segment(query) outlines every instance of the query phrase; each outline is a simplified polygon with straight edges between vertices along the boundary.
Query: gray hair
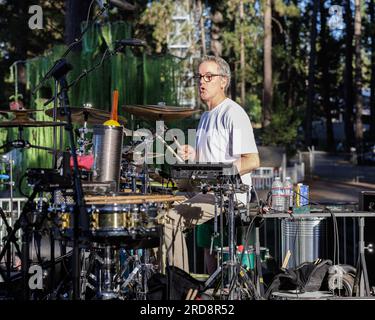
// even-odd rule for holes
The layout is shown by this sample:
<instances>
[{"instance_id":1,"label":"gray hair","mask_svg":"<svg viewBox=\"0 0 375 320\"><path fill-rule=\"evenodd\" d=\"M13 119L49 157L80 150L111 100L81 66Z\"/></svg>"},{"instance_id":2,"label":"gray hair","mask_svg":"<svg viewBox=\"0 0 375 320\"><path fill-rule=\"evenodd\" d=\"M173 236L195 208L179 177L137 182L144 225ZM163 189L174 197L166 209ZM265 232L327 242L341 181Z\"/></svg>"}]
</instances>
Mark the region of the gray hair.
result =
<instances>
[{"instance_id":1,"label":"gray hair","mask_svg":"<svg viewBox=\"0 0 375 320\"><path fill-rule=\"evenodd\" d=\"M226 85L224 89L226 93L230 85L231 79L231 73L229 65L224 59L218 56L208 55L204 56L203 56L200 62L200 64L204 63L205 62L214 62L218 65L219 69L219 73L224 75L227 79L228 80Z\"/></svg>"}]
</instances>

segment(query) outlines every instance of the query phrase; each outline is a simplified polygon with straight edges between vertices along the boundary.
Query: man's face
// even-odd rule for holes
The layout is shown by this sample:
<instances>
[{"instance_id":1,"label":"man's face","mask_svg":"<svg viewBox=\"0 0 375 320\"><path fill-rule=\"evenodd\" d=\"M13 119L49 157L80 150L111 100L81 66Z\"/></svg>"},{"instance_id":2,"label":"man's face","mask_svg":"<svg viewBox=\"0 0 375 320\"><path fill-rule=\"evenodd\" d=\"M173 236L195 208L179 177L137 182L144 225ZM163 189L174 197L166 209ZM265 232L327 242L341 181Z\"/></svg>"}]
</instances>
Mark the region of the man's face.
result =
<instances>
[{"instance_id":1,"label":"man's face","mask_svg":"<svg viewBox=\"0 0 375 320\"><path fill-rule=\"evenodd\" d=\"M199 85L199 91L201 100L205 102L209 102L214 98L218 96L225 96L226 77L216 76L212 77L210 82L206 82L203 77L200 78ZM206 61L201 63L198 70L201 76L208 74L220 74L218 65L212 61Z\"/></svg>"}]
</instances>

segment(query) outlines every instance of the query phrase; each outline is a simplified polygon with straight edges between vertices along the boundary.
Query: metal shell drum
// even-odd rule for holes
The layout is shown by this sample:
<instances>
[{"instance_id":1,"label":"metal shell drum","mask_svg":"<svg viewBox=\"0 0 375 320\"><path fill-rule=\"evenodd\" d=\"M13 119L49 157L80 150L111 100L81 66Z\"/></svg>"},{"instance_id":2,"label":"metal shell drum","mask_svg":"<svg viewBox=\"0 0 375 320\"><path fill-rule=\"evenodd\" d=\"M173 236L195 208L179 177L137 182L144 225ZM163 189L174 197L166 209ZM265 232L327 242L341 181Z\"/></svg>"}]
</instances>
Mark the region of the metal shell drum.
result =
<instances>
[{"instance_id":1,"label":"metal shell drum","mask_svg":"<svg viewBox=\"0 0 375 320\"><path fill-rule=\"evenodd\" d=\"M96 125L93 131L94 161L93 172L93 181L102 182L113 182L114 186L114 191L118 192L119 186L122 153L123 133L123 127Z\"/></svg>"},{"instance_id":2,"label":"metal shell drum","mask_svg":"<svg viewBox=\"0 0 375 320\"><path fill-rule=\"evenodd\" d=\"M255 250L251 245L248 250L247 249L243 255L243 257L241 251L237 251L236 256L238 261L240 260L242 256L242 260L241 265L246 269L252 269L252 271L255 267ZM260 257L262 262L265 262L269 257L269 249L261 246L260 251ZM223 251L223 261L228 261L229 259L229 248L224 246ZM217 249L218 253L220 253L221 249Z\"/></svg>"}]
</instances>

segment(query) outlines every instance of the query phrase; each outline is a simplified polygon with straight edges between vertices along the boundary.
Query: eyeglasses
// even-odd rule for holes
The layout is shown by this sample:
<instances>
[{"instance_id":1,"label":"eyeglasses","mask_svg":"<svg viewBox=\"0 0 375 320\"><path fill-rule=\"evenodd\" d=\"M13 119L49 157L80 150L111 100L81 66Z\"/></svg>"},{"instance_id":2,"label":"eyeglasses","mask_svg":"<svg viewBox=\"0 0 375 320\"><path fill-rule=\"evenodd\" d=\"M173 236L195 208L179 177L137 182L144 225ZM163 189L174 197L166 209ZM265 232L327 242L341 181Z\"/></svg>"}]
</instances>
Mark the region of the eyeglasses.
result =
<instances>
[{"instance_id":1,"label":"eyeglasses","mask_svg":"<svg viewBox=\"0 0 375 320\"><path fill-rule=\"evenodd\" d=\"M202 77L205 81L206 82L211 82L213 77L218 76L226 76L223 74L215 74L207 73L203 75L198 74L194 76L194 78L199 80L200 81Z\"/></svg>"}]
</instances>

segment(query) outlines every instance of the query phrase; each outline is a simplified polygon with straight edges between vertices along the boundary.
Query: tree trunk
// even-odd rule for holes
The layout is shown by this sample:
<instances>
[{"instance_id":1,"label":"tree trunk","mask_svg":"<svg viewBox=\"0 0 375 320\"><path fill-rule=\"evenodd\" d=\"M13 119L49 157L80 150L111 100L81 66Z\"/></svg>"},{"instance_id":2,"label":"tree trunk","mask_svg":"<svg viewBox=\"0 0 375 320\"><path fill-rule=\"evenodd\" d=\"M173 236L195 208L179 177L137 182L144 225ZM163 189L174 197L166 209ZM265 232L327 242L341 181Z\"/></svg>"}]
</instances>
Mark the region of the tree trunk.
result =
<instances>
[{"instance_id":1,"label":"tree trunk","mask_svg":"<svg viewBox=\"0 0 375 320\"><path fill-rule=\"evenodd\" d=\"M313 110L315 90L314 85L315 87L315 70L316 52L317 20L317 14L319 2L314 0L313 1L313 8L311 25L310 38L310 56L309 61L308 82L308 86L307 107L305 121L305 142L307 147L312 146L312 128Z\"/></svg>"},{"instance_id":2,"label":"tree trunk","mask_svg":"<svg viewBox=\"0 0 375 320\"><path fill-rule=\"evenodd\" d=\"M91 1L89 0L79 0L81 1L73 0L65 0L65 9L66 13L65 20L65 43L68 45L72 43L76 39L80 36L81 32L81 23L86 20L89 6ZM73 48L73 51L78 51L82 49L82 44L80 43ZM93 8L90 9L93 10Z\"/></svg>"},{"instance_id":3,"label":"tree trunk","mask_svg":"<svg viewBox=\"0 0 375 320\"><path fill-rule=\"evenodd\" d=\"M355 135L357 148L358 152L362 145L363 135L362 113L363 109L362 88L362 76L361 61L362 63L361 54L361 26L362 28L361 19L361 0L355 0L355 22L354 29L355 51L355 84L356 120L356 126Z\"/></svg>"},{"instance_id":4,"label":"tree trunk","mask_svg":"<svg viewBox=\"0 0 375 320\"><path fill-rule=\"evenodd\" d=\"M245 54L245 44L243 27L244 15L244 5L243 0L240 0L239 7L240 28L240 66L241 74L240 87L241 101L243 108L245 105Z\"/></svg>"},{"instance_id":5,"label":"tree trunk","mask_svg":"<svg viewBox=\"0 0 375 320\"><path fill-rule=\"evenodd\" d=\"M273 0L265 0L264 15L264 80L263 99L262 122L262 127L265 128L270 124L271 120L272 102L273 96L272 73L272 9L271 5Z\"/></svg>"},{"instance_id":6,"label":"tree trunk","mask_svg":"<svg viewBox=\"0 0 375 320\"><path fill-rule=\"evenodd\" d=\"M370 105L370 110L371 114L370 119L370 136L372 141L375 141L375 12L374 5L375 7L375 2L374 0L370 0L369 5L370 12L371 36L371 77L370 88L371 92Z\"/></svg>"},{"instance_id":7,"label":"tree trunk","mask_svg":"<svg viewBox=\"0 0 375 320\"><path fill-rule=\"evenodd\" d=\"M326 22L327 15L326 10L324 7L324 0L320 0L320 6L321 28L320 34L321 42L321 46L320 59L322 67L322 88L323 106L325 114L326 120L326 132L327 150L331 152L334 151L334 138L331 112L330 89L329 62L326 55L327 51L327 43L329 35L327 31L327 20Z\"/></svg>"},{"instance_id":8,"label":"tree trunk","mask_svg":"<svg viewBox=\"0 0 375 320\"><path fill-rule=\"evenodd\" d=\"M205 31L205 27L204 25L205 19L203 15L203 10L202 2L201 0L197 0L197 5L200 18L199 20L201 33L200 32L201 38L202 54L205 55L207 54L206 46Z\"/></svg>"},{"instance_id":9,"label":"tree trunk","mask_svg":"<svg viewBox=\"0 0 375 320\"><path fill-rule=\"evenodd\" d=\"M346 26L346 35L345 39L346 43L345 56L345 63L344 86L344 99L345 107L344 118L345 126L346 146L347 152L350 147L354 145L353 112L354 101L353 90L353 64L352 66L353 58L353 34L352 13L350 7L350 0L345 0L345 13L344 17Z\"/></svg>"},{"instance_id":10,"label":"tree trunk","mask_svg":"<svg viewBox=\"0 0 375 320\"><path fill-rule=\"evenodd\" d=\"M291 26L290 31L290 36L291 50L290 48L291 61L294 61L294 59L297 59L297 49L300 42L299 33L301 24L300 21L301 17L293 17ZM292 64L288 64L288 77L286 95L286 103L288 108L294 107L295 99L294 100L295 92L295 87L294 85L296 78L297 73L295 68ZM296 6L298 5L297 0L293 1Z\"/></svg>"}]
</instances>

